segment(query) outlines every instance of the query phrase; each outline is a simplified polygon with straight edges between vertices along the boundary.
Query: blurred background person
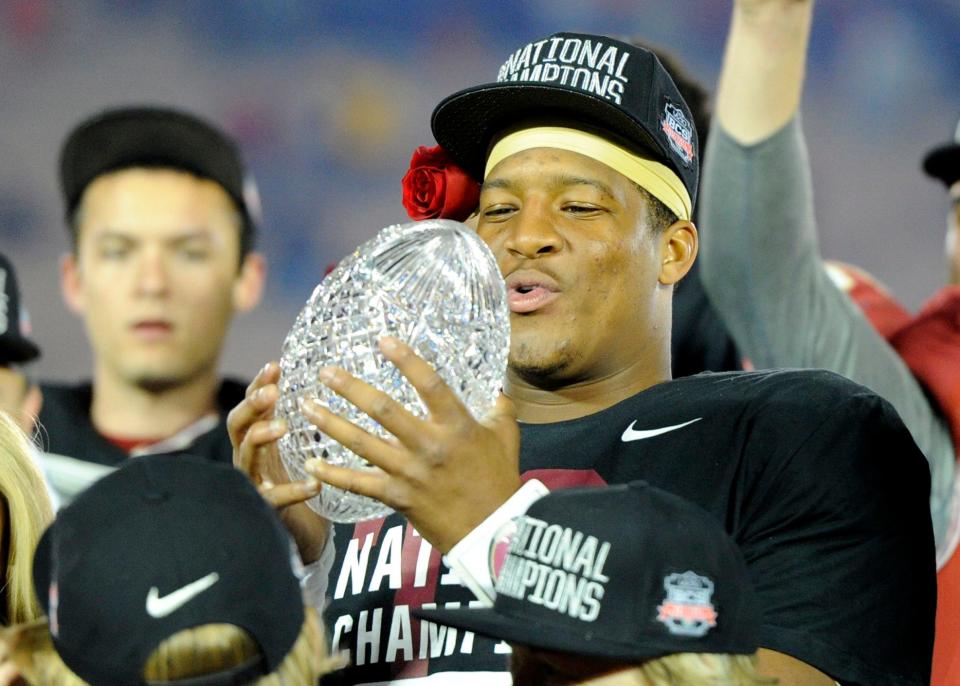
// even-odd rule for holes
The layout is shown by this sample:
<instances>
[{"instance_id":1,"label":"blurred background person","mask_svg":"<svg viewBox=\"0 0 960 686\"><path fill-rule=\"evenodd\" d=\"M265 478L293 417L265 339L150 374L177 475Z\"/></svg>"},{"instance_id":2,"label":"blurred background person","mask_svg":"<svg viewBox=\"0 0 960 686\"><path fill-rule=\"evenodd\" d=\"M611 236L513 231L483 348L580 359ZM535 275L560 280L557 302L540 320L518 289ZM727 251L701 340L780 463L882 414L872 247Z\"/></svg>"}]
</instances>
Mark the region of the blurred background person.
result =
<instances>
[{"instance_id":1,"label":"blurred background person","mask_svg":"<svg viewBox=\"0 0 960 686\"><path fill-rule=\"evenodd\" d=\"M953 286L960 286L960 121L958 121L953 140L931 150L926 156L923 163L924 169L930 176L942 182L948 190L950 209L948 213L946 241L945 247L948 259L949 283Z\"/></svg>"},{"instance_id":2,"label":"blurred background person","mask_svg":"<svg viewBox=\"0 0 960 686\"><path fill-rule=\"evenodd\" d=\"M335 664L328 658L317 612L304 606L288 536L273 512L243 475L229 467L193 456L140 457L95 484L60 513L39 544L33 570L34 583L47 620L20 625L3 633L3 644L27 683L37 686L88 684L95 686L144 683L255 684L262 686L311 685Z\"/></svg>"},{"instance_id":3,"label":"blurred background person","mask_svg":"<svg viewBox=\"0 0 960 686\"><path fill-rule=\"evenodd\" d=\"M228 463L231 453L224 423L226 411L243 397L243 384L219 377L219 358L233 314L250 310L258 303L265 276L265 261L253 248L258 201L236 145L217 128L189 113L154 107L132 107L107 111L82 122L71 132L61 151L60 180L72 248L62 261L62 291L69 308L83 318L93 353L92 380L75 384L45 384L41 416L50 452L107 465L121 464L128 455L185 451Z\"/></svg>"},{"instance_id":4,"label":"blurred background person","mask_svg":"<svg viewBox=\"0 0 960 686\"><path fill-rule=\"evenodd\" d=\"M26 367L40 356L40 349L30 338L30 323L26 308L22 302L16 274L12 264L6 255L0 254L0 411L6 411L24 432L32 435L42 401L42 395L39 388L28 373Z\"/></svg>"},{"instance_id":5,"label":"blurred background person","mask_svg":"<svg viewBox=\"0 0 960 686\"><path fill-rule=\"evenodd\" d=\"M960 298L960 121L958 121L953 140L929 150L923 161L923 167L927 174L943 183L947 191L947 200L949 204L946 223L945 248L948 276L948 285L939 292L939 299L951 302L955 312ZM960 435L960 379L954 377L949 384L937 389L937 396L941 397L952 392L951 398L944 401L955 439ZM936 296L925 309L932 309L931 305L942 310L950 307L947 302L937 302ZM960 318L955 318L953 332L960 332Z\"/></svg>"},{"instance_id":6,"label":"blurred background person","mask_svg":"<svg viewBox=\"0 0 960 686\"><path fill-rule=\"evenodd\" d=\"M777 682L756 675L756 654L760 638L761 609L740 549L711 515L688 501L641 481L602 488L584 488L556 491L536 501L492 542L489 558L495 570L496 599L492 608L426 610L415 613L425 620L508 641L512 650L509 660L514 686L564 685L595 686L756 686Z\"/></svg>"},{"instance_id":7,"label":"blurred background person","mask_svg":"<svg viewBox=\"0 0 960 686\"><path fill-rule=\"evenodd\" d=\"M706 158L701 215L705 228L701 260L705 288L744 355L759 368L802 367L830 369L872 389L893 404L929 463L932 480L930 499L940 570L934 683L957 683L960 671L960 561L950 561L960 537L954 467L960 434L960 289L945 288L914 317L873 280L858 270L835 265L825 269L818 244L809 165L800 124L799 110L813 10L813 0L736 0L718 91L716 117ZM960 175L957 155L949 146L927 159L927 170L951 185Z\"/></svg>"},{"instance_id":8,"label":"blurred background person","mask_svg":"<svg viewBox=\"0 0 960 686\"><path fill-rule=\"evenodd\" d=\"M6 255L0 254L0 412L5 412L27 436L35 437L38 443L42 441L42 427L37 427L37 418L42 402L42 393L31 372L30 368L41 355L40 349L32 339L30 320L19 289L17 275L13 265ZM77 481L67 474L53 469L52 463L58 459L52 455L49 460L40 454L35 444L29 443L27 451L31 459L38 463L42 471L47 493L55 510L62 500L60 485L71 492L73 484L86 485L85 478Z\"/></svg>"}]
</instances>

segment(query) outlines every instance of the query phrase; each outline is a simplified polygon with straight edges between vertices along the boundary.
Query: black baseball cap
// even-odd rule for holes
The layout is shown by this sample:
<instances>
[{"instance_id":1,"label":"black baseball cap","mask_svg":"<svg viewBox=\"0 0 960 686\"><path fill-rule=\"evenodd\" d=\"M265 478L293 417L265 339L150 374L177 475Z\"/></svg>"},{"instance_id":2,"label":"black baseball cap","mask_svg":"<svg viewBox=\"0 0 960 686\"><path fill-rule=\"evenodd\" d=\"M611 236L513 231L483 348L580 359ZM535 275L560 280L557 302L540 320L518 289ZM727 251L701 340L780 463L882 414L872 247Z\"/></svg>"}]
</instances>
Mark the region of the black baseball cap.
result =
<instances>
[{"instance_id":1,"label":"black baseball cap","mask_svg":"<svg viewBox=\"0 0 960 686\"><path fill-rule=\"evenodd\" d=\"M22 364L36 359L40 354L40 348L29 338L30 330L29 317L22 303L16 275L12 264L6 256L0 253L0 366L8 364Z\"/></svg>"},{"instance_id":2,"label":"black baseball cap","mask_svg":"<svg viewBox=\"0 0 960 686\"><path fill-rule=\"evenodd\" d=\"M740 550L711 515L686 500L641 482L602 488L584 488L556 491L533 503L508 537L497 536L489 556L497 593L493 608L416 611L420 618L526 646L556 652L639 662L679 652L751 654L758 650L759 609Z\"/></svg>"},{"instance_id":3,"label":"black baseball cap","mask_svg":"<svg viewBox=\"0 0 960 686\"><path fill-rule=\"evenodd\" d=\"M59 513L38 544L33 571L36 593L47 614L53 644L66 665L92 686L142 684L144 663L159 643L181 630L211 623L235 625L247 631L261 649L262 659L231 670L189 680L192 686L207 686L250 682L276 669L299 637L305 615L290 539L274 512L242 473L224 464L186 455L137 457L93 485Z\"/></svg>"},{"instance_id":4,"label":"black baseball cap","mask_svg":"<svg viewBox=\"0 0 960 686\"><path fill-rule=\"evenodd\" d=\"M930 151L923 160L923 168L928 175L940 179L949 187L960 179L960 120L958 122L953 141L937 147Z\"/></svg>"},{"instance_id":5,"label":"black baseball cap","mask_svg":"<svg viewBox=\"0 0 960 686\"><path fill-rule=\"evenodd\" d=\"M106 173L135 166L162 167L185 171L217 183L228 193L242 214L246 243L252 245L254 232L260 221L260 202L255 183L245 167L238 147L226 134L212 124L190 113L162 107L135 106L106 110L80 123L67 137L60 154L60 183L68 218L77 207L87 186L98 177Z\"/></svg>"},{"instance_id":6,"label":"black baseball cap","mask_svg":"<svg viewBox=\"0 0 960 686\"><path fill-rule=\"evenodd\" d=\"M573 33L558 33L518 48L500 68L496 82L465 89L444 99L433 111L431 126L437 142L475 179L482 182L487 154L496 136L528 121L537 125L561 125L595 132L639 155L664 163L679 176L695 205L699 174L699 149L693 117L675 84L656 56L649 50L604 36Z\"/></svg>"}]
</instances>

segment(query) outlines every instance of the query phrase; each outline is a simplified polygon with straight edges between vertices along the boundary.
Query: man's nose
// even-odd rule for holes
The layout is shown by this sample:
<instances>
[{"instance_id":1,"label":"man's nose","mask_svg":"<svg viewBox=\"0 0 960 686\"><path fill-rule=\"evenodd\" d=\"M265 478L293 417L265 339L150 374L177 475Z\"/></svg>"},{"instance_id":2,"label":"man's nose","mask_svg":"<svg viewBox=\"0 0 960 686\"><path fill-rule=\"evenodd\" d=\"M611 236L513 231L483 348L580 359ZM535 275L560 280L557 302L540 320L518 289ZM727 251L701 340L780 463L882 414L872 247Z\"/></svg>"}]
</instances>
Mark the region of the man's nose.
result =
<instances>
[{"instance_id":1,"label":"man's nose","mask_svg":"<svg viewBox=\"0 0 960 686\"><path fill-rule=\"evenodd\" d=\"M168 266L164 257L160 251L145 250L138 262L136 277L136 289L139 294L152 296L165 295L169 288L169 279Z\"/></svg>"},{"instance_id":2,"label":"man's nose","mask_svg":"<svg viewBox=\"0 0 960 686\"><path fill-rule=\"evenodd\" d=\"M563 238L558 232L547 201L533 201L525 203L524 207L519 211L505 245L506 249L516 255L531 259L552 254L561 250L563 245Z\"/></svg>"}]
</instances>

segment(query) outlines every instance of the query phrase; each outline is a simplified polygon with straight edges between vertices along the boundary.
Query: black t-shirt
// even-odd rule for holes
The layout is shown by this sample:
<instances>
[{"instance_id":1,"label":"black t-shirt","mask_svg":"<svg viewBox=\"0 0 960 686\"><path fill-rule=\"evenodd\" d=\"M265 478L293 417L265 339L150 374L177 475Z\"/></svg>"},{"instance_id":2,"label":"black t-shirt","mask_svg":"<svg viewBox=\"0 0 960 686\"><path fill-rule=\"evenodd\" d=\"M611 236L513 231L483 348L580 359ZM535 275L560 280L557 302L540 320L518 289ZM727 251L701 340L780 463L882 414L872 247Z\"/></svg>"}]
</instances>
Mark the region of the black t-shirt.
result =
<instances>
[{"instance_id":1,"label":"black t-shirt","mask_svg":"<svg viewBox=\"0 0 960 686\"><path fill-rule=\"evenodd\" d=\"M601 412L569 422L522 426L521 469L526 478L537 477L552 488L643 480L692 500L716 516L743 549L763 609L762 646L794 656L846 684L925 684L929 683L935 604L934 546L928 505L929 475L925 460L892 407L867 389L825 371L774 371L768 372L705 374L660 384ZM347 650L354 666L325 679L324 684L372 683L444 672L505 670L504 646L469 633L414 620L409 609L429 602L448 607L465 606L473 599L403 518L395 514L383 520L336 526L336 554L325 617L335 650Z\"/></svg>"},{"instance_id":2,"label":"black t-shirt","mask_svg":"<svg viewBox=\"0 0 960 686\"><path fill-rule=\"evenodd\" d=\"M42 384L43 403L39 417L46 451L108 466L118 466L128 458L127 453L98 432L91 420L92 387L89 382L75 384ZM217 396L217 406L220 411L220 417L214 428L198 436L188 446L172 452L185 452L221 462L232 463L232 449L226 427L226 416L245 396L245 386L236 380L223 380Z\"/></svg>"}]
</instances>

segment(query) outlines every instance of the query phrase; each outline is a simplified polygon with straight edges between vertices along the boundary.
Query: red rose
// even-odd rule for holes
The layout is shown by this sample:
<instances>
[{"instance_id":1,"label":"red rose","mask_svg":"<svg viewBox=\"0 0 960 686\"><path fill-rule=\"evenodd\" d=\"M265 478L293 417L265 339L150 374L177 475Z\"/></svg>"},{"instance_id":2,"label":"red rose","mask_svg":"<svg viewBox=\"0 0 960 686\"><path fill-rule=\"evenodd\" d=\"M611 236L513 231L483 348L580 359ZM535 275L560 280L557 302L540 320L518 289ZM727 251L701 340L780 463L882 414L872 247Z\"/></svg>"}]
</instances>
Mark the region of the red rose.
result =
<instances>
[{"instance_id":1,"label":"red rose","mask_svg":"<svg viewBox=\"0 0 960 686\"><path fill-rule=\"evenodd\" d=\"M415 220L442 218L465 221L476 208L479 200L480 184L473 179L448 156L441 146L430 148L421 145L413 154L409 169L402 180L403 194L403 204L409 216Z\"/></svg>"}]
</instances>

